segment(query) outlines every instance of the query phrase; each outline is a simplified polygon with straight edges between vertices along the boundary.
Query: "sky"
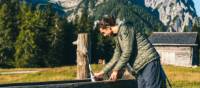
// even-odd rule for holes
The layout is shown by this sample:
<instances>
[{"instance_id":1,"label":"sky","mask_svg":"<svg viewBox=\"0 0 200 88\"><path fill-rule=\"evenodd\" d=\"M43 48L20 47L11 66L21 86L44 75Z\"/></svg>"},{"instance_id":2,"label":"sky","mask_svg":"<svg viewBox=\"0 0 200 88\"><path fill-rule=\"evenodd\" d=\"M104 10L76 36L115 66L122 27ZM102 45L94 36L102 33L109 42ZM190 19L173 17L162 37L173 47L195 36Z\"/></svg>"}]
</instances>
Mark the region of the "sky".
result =
<instances>
[{"instance_id":1,"label":"sky","mask_svg":"<svg viewBox=\"0 0 200 88\"><path fill-rule=\"evenodd\" d=\"M200 16L200 0L193 0L195 6L196 12L199 18Z\"/></svg>"}]
</instances>

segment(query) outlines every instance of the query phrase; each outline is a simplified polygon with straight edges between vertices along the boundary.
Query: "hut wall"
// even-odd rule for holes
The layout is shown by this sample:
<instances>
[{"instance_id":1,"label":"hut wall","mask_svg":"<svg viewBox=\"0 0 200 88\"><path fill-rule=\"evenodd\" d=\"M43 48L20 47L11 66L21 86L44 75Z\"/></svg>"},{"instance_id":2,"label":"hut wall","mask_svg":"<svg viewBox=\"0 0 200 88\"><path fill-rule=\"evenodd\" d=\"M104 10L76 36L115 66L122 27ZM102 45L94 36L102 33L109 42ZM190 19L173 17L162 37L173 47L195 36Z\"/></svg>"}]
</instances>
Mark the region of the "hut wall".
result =
<instances>
[{"instance_id":1,"label":"hut wall","mask_svg":"<svg viewBox=\"0 0 200 88\"><path fill-rule=\"evenodd\" d=\"M160 55L161 59L161 63L164 64L172 65L181 66L189 67L192 66L193 49L192 47L182 46L184 47L180 46L155 46L156 49Z\"/></svg>"}]
</instances>

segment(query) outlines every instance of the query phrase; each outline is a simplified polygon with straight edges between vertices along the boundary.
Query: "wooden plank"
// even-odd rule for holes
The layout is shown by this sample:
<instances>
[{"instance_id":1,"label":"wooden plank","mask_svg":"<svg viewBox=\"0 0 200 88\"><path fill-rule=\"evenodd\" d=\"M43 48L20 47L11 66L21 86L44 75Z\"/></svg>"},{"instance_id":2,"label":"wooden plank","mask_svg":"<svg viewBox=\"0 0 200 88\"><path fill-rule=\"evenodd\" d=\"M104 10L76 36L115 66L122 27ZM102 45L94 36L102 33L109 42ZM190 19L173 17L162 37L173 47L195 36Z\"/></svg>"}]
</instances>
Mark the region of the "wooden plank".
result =
<instances>
[{"instance_id":1,"label":"wooden plank","mask_svg":"<svg viewBox=\"0 0 200 88\"><path fill-rule=\"evenodd\" d=\"M0 85L1 88L137 88L137 81L135 80L125 80L109 81L103 81L91 82L87 80L81 80L83 81L78 80L80 81L64 81L58 82L60 81L54 82L49 82L33 83L26 83L16 84L12 84Z\"/></svg>"},{"instance_id":2,"label":"wooden plank","mask_svg":"<svg viewBox=\"0 0 200 88\"><path fill-rule=\"evenodd\" d=\"M41 82L32 82L22 83L18 83L4 84L0 84L0 86L1 88L4 87L8 87L8 88L16 86L16 87L19 86L25 87L26 86L33 86L37 85L35 86L44 85L52 85L56 84L54 85L59 84L72 83L85 82L90 82L90 79L87 79L83 80L71 80L59 81L55 81Z\"/></svg>"}]
</instances>

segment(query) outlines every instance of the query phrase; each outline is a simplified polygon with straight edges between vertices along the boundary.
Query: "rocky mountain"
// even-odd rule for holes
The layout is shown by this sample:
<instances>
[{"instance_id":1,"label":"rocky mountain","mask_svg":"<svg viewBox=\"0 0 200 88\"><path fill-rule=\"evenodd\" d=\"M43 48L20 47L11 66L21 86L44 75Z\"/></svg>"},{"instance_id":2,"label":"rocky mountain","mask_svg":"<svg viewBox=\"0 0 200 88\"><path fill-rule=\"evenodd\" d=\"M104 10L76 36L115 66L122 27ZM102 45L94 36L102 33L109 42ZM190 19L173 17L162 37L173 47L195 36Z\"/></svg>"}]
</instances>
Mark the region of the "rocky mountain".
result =
<instances>
[{"instance_id":1,"label":"rocky mountain","mask_svg":"<svg viewBox=\"0 0 200 88\"><path fill-rule=\"evenodd\" d=\"M60 3L61 6L65 8L66 9L64 9L67 14L68 12L68 20L71 21L75 20L75 17L78 16L76 15L81 16L82 12L84 11L88 11L88 12L91 16L93 13L93 8L101 3L102 3L106 0L50 0L50 2L59 3Z\"/></svg>"},{"instance_id":2,"label":"rocky mountain","mask_svg":"<svg viewBox=\"0 0 200 88\"><path fill-rule=\"evenodd\" d=\"M194 6L194 4L192 0L126 0L124 1L128 1L131 3L137 4L146 8L152 11L153 12L157 12L157 15L156 15L164 25L168 27L167 31L174 32L178 32L191 31L192 29L192 25L193 25L195 21L194 18L197 17L196 12ZM81 15L83 11L87 11L91 16L93 13L93 8L104 2L108 1L110 0L49 0L49 2L54 3L60 3L58 4L65 8L64 10L68 15L68 19L71 20L75 19L75 18L78 14L79 16Z\"/></svg>"},{"instance_id":3,"label":"rocky mountain","mask_svg":"<svg viewBox=\"0 0 200 88\"><path fill-rule=\"evenodd\" d=\"M193 19L197 16L196 13L194 6L194 4L192 0L130 0L128 1L133 2L156 11L159 13L159 18L165 26L168 26L168 31L179 32L187 31L191 31L194 21ZM66 7L69 9L70 6L70 10L73 9L74 9L84 1L87 1L85 0L65 0L66 1L62 4L65 8ZM94 0L95 2L93 3L97 3L96 5L106 0ZM71 19L73 19L73 17L71 14ZM61 2L64 1L64 0L60 0Z\"/></svg>"},{"instance_id":4,"label":"rocky mountain","mask_svg":"<svg viewBox=\"0 0 200 88\"><path fill-rule=\"evenodd\" d=\"M193 19L197 16L196 13L194 6L194 4L192 0L145 0L144 5L145 3L145 6L153 9L158 11L159 13L159 17L160 19L164 24L165 25L169 26L169 31L183 32L184 31L191 31L194 21Z\"/></svg>"}]
</instances>

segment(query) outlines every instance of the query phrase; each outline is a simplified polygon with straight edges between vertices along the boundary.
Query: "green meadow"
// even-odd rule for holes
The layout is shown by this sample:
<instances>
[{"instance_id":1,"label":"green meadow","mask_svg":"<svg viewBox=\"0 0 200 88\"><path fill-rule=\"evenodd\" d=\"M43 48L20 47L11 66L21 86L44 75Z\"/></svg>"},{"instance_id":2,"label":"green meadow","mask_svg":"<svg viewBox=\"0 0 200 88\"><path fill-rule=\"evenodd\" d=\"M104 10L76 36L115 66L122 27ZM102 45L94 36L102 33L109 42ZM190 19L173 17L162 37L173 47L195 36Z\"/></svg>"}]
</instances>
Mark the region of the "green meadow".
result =
<instances>
[{"instance_id":1,"label":"green meadow","mask_svg":"<svg viewBox=\"0 0 200 88\"><path fill-rule=\"evenodd\" d=\"M65 67L47 68L27 68L9 69L0 69L0 84L18 83L25 82L40 82L49 81L68 80L75 80L76 78L76 66L63 66ZM200 67L192 68L180 67L165 65L163 67L171 83L173 88L200 88ZM34 73L18 74L4 74L2 73L9 72L16 72L19 71L38 71ZM95 73L96 72L100 71L103 66L104 65L99 65L93 64L92 67Z\"/></svg>"}]
</instances>

